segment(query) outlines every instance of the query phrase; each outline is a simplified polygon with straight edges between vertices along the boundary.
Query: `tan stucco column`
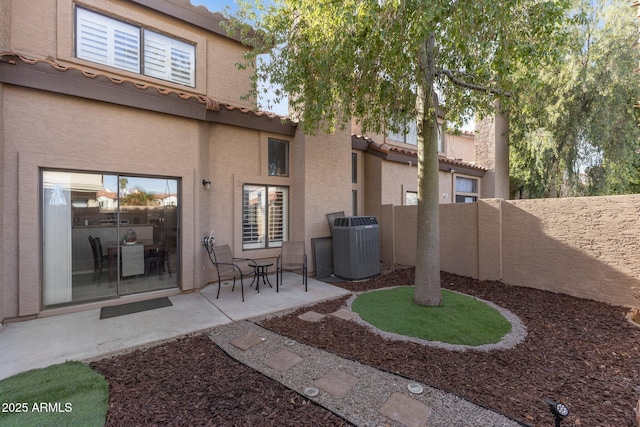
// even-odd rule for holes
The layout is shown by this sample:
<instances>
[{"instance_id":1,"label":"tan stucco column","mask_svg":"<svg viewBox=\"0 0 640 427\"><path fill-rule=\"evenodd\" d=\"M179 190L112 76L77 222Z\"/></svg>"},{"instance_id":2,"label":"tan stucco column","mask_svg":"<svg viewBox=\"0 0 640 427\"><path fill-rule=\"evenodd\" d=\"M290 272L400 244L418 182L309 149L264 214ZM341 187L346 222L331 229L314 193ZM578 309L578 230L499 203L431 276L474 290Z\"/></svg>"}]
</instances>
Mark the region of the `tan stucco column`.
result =
<instances>
[{"instance_id":1,"label":"tan stucco column","mask_svg":"<svg viewBox=\"0 0 640 427\"><path fill-rule=\"evenodd\" d=\"M504 110L502 109L499 101L495 101L496 110L495 123L495 136L494 140L495 144L495 198L499 198L508 200L510 195L509 182L509 113L508 109Z\"/></svg>"},{"instance_id":2,"label":"tan stucco column","mask_svg":"<svg viewBox=\"0 0 640 427\"><path fill-rule=\"evenodd\" d=\"M499 198L507 200L510 198L509 181L509 114L508 110L502 110L499 101L495 101L495 107L496 113L476 123L476 132L475 149L476 163L488 169L482 179L481 188L481 198Z\"/></svg>"}]
</instances>

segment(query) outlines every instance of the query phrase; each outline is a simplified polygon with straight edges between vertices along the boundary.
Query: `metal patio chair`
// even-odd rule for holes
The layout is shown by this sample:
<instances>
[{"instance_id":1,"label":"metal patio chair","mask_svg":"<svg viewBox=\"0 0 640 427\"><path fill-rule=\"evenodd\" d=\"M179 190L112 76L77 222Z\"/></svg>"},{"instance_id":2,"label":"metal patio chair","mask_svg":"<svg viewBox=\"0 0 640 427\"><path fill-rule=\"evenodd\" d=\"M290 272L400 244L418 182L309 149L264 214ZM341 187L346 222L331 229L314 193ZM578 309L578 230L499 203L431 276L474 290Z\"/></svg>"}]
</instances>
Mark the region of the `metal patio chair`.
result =
<instances>
[{"instance_id":1,"label":"metal patio chair","mask_svg":"<svg viewBox=\"0 0 640 427\"><path fill-rule=\"evenodd\" d=\"M306 257L305 246L304 241L289 241L282 243L281 252L276 261L276 290L279 291L279 285L282 280L282 275L284 271L302 271L303 283L306 293L308 289L307 255Z\"/></svg>"},{"instance_id":2,"label":"metal patio chair","mask_svg":"<svg viewBox=\"0 0 640 427\"><path fill-rule=\"evenodd\" d=\"M244 303L243 281L245 277L255 274L255 268L243 263L239 264L240 261L252 261L254 260L243 258L235 258L234 259L229 244L213 246L208 252L211 260L217 271L218 277L218 290L216 300L219 296L221 287L222 278L233 278L232 292L234 291L237 277L240 277L240 281L242 300Z\"/></svg>"}]
</instances>

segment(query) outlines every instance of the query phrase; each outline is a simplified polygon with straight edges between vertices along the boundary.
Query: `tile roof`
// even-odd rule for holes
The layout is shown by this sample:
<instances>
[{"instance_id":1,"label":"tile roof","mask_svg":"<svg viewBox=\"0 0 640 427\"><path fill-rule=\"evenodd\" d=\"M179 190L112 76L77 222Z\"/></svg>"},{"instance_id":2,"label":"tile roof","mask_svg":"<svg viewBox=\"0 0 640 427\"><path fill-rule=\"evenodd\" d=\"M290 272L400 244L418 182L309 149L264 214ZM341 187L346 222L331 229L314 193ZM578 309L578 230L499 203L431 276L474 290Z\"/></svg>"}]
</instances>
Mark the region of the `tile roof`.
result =
<instances>
[{"instance_id":1,"label":"tile roof","mask_svg":"<svg viewBox=\"0 0 640 427\"><path fill-rule=\"evenodd\" d=\"M377 152L381 154L385 157L396 155L400 155L404 157L415 157L417 162L417 149L406 148L389 144L385 142L381 143L375 141L369 137L362 135L352 134L352 142L363 142L367 144L367 151ZM466 162L461 159L456 159L438 155L439 162L453 166L463 167L469 169L485 172L487 169L474 163Z\"/></svg>"},{"instance_id":2,"label":"tile roof","mask_svg":"<svg viewBox=\"0 0 640 427\"><path fill-rule=\"evenodd\" d=\"M234 111L249 115L291 122L289 118L274 113L242 107L220 102L209 96L194 94L131 79L119 77L105 73L86 70L76 66L59 64L51 58L44 59L30 58L24 55L10 51L0 51L0 62L7 62L15 65L19 61L27 65L45 64L49 66L53 69L62 73L71 72L78 73L88 79L96 79L101 77L107 80L114 85L127 85L141 91L155 91L162 95L176 95L179 99L187 101L190 100L196 101L202 105L207 111L217 112L224 111Z\"/></svg>"}]
</instances>

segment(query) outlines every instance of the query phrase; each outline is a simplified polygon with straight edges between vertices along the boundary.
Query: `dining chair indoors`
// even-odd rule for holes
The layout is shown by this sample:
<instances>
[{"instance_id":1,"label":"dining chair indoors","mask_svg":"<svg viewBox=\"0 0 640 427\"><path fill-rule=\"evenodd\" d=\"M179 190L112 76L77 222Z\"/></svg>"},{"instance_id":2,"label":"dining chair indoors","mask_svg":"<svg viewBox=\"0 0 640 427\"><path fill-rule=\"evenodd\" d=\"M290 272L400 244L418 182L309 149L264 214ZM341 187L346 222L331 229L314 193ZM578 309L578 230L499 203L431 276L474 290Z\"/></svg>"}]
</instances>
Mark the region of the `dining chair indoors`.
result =
<instances>
[{"instance_id":1,"label":"dining chair indoors","mask_svg":"<svg viewBox=\"0 0 640 427\"><path fill-rule=\"evenodd\" d=\"M104 266L108 261L107 257L103 253L101 241L99 237L95 237L89 236L88 239L90 243L93 255L94 261L94 272L92 278L92 282L98 280L98 283L100 283L102 274L102 270Z\"/></svg>"}]
</instances>

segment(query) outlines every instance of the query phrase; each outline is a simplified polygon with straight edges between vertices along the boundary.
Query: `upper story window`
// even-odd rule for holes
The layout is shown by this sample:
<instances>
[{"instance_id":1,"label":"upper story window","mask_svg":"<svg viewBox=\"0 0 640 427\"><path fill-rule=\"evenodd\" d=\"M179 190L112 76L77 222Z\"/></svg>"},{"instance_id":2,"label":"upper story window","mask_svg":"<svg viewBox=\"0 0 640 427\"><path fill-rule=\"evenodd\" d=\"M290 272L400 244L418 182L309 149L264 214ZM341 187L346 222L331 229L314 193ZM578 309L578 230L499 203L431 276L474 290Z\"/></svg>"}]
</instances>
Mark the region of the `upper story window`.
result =
<instances>
[{"instance_id":1,"label":"upper story window","mask_svg":"<svg viewBox=\"0 0 640 427\"><path fill-rule=\"evenodd\" d=\"M456 176L455 181L455 188L456 192L455 199L456 203L462 203L477 202L479 194L478 193L478 179Z\"/></svg>"},{"instance_id":2,"label":"upper story window","mask_svg":"<svg viewBox=\"0 0 640 427\"><path fill-rule=\"evenodd\" d=\"M400 126L398 132L388 131L387 138L391 140L408 144L413 145L417 145L417 127L415 121L408 121ZM444 140L443 136L442 127L439 123L437 127L438 151L440 153L444 152Z\"/></svg>"},{"instance_id":3,"label":"upper story window","mask_svg":"<svg viewBox=\"0 0 640 427\"><path fill-rule=\"evenodd\" d=\"M352 170L352 183L357 183L357 174L358 176L357 169L357 153L352 153L351 172Z\"/></svg>"},{"instance_id":4,"label":"upper story window","mask_svg":"<svg viewBox=\"0 0 640 427\"><path fill-rule=\"evenodd\" d=\"M289 145L288 141L280 140L272 138L268 138L268 174L271 176L289 176Z\"/></svg>"},{"instance_id":5,"label":"upper story window","mask_svg":"<svg viewBox=\"0 0 640 427\"><path fill-rule=\"evenodd\" d=\"M76 8L76 54L78 58L169 81L191 87L195 87L195 46L141 27L127 23L81 8Z\"/></svg>"}]
</instances>

